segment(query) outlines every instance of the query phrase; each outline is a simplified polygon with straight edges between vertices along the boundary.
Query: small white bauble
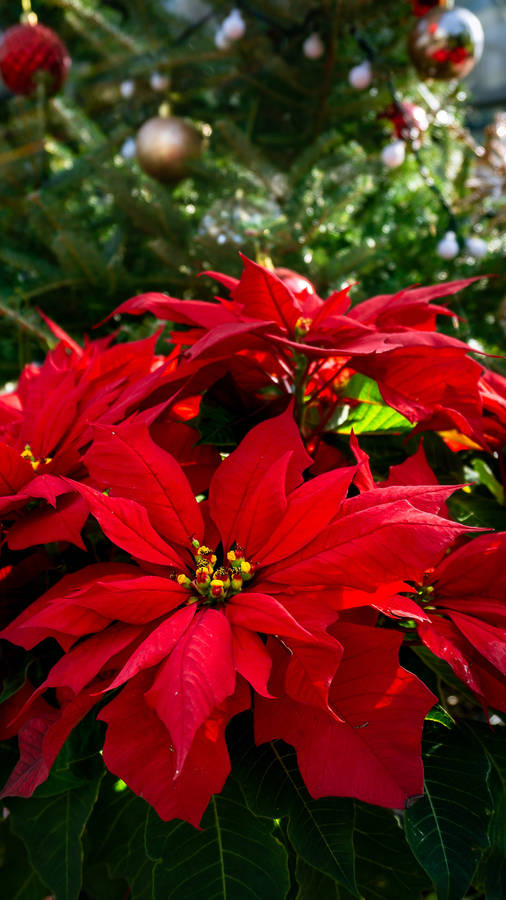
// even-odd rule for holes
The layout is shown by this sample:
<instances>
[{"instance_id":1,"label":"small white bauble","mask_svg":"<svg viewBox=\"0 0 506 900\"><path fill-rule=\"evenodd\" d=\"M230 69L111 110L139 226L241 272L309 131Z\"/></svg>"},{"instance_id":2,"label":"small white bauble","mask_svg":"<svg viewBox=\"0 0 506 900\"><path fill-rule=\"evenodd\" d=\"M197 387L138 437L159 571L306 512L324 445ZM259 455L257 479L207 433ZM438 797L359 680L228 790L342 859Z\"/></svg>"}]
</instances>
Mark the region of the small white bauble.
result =
<instances>
[{"instance_id":1,"label":"small white bauble","mask_svg":"<svg viewBox=\"0 0 506 900\"><path fill-rule=\"evenodd\" d=\"M467 250L471 256L478 260L482 259L488 252L488 244L482 238L473 235L467 238L465 242Z\"/></svg>"},{"instance_id":2,"label":"small white bauble","mask_svg":"<svg viewBox=\"0 0 506 900\"><path fill-rule=\"evenodd\" d=\"M436 249L437 254L443 259L448 260L455 258L459 252L459 245L457 241L455 232L449 230L438 243Z\"/></svg>"},{"instance_id":3,"label":"small white bauble","mask_svg":"<svg viewBox=\"0 0 506 900\"><path fill-rule=\"evenodd\" d=\"M135 138L131 137L125 140L121 147L120 152L121 156L125 159L133 159L136 155L136 142Z\"/></svg>"},{"instance_id":4,"label":"small white bauble","mask_svg":"<svg viewBox=\"0 0 506 900\"><path fill-rule=\"evenodd\" d=\"M371 83L373 76L373 72L371 64L367 59L361 63L353 67L348 74L348 78L350 85L356 89L361 90L367 88Z\"/></svg>"},{"instance_id":5,"label":"small white bauble","mask_svg":"<svg viewBox=\"0 0 506 900\"><path fill-rule=\"evenodd\" d=\"M404 162L406 149L404 140L396 140L382 148L381 155L382 162L390 168L395 168L399 166Z\"/></svg>"},{"instance_id":6,"label":"small white bauble","mask_svg":"<svg viewBox=\"0 0 506 900\"><path fill-rule=\"evenodd\" d=\"M325 53L325 47L320 36L316 31L306 38L303 44L303 52L307 59L319 59Z\"/></svg>"},{"instance_id":7,"label":"small white bauble","mask_svg":"<svg viewBox=\"0 0 506 900\"><path fill-rule=\"evenodd\" d=\"M230 48L232 42L226 37L221 26L217 31L215 35L214 42L217 49L222 50L226 50Z\"/></svg>"},{"instance_id":8,"label":"small white bauble","mask_svg":"<svg viewBox=\"0 0 506 900\"><path fill-rule=\"evenodd\" d=\"M154 91L163 91L167 89L169 84L169 80L167 76L155 71L151 75L149 80L150 86Z\"/></svg>"},{"instance_id":9,"label":"small white bauble","mask_svg":"<svg viewBox=\"0 0 506 900\"><path fill-rule=\"evenodd\" d=\"M132 97L135 91L135 85L134 81L130 80L126 80L121 83L120 88L120 92L123 98L128 99Z\"/></svg>"},{"instance_id":10,"label":"small white bauble","mask_svg":"<svg viewBox=\"0 0 506 900\"><path fill-rule=\"evenodd\" d=\"M221 30L225 38L229 41L236 41L242 38L246 31L246 24L239 9L233 9L221 24Z\"/></svg>"}]
</instances>

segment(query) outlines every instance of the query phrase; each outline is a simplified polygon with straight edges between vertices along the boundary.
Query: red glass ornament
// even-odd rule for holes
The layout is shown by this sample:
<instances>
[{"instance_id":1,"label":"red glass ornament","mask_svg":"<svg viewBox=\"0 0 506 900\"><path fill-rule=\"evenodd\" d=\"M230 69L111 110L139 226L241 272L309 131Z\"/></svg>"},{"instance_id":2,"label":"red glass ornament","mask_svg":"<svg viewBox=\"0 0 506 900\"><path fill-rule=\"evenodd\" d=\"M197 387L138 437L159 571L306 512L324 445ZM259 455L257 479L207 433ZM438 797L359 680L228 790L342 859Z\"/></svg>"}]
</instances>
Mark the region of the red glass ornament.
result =
<instances>
[{"instance_id":1,"label":"red glass ornament","mask_svg":"<svg viewBox=\"0 0 506 900\"><path fill-rule=\"evenodd\" d=\"M5 85L15 94L30 94L36 89L38 73L43 73L46 83L46 91L52 95L59 90L67 75L71 64L71 60L66 47L54 31L42 25L25 23L13 26L4 33L0 46L0 71Z\"/></svg>"}]
</instances>

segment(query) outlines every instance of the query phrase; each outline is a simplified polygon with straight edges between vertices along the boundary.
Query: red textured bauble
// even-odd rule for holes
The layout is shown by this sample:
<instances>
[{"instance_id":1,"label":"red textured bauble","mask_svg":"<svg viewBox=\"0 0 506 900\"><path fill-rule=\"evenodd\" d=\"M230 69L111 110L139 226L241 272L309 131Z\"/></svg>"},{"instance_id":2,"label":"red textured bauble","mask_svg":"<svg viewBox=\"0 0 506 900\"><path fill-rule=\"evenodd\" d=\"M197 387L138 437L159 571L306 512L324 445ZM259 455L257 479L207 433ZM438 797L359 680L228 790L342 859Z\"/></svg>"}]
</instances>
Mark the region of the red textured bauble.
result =
<instances>
[{"instance_id":1,"label":"red textured bauble","mask_svg":"<svg viewBox=\"0 0 506 900\"><path fill-rule=\"evenodd\" d=\"M418 141L422 133L428 129L429 123L427 115L425 111L421 106L409 101L403 101L392 105L383 115L391 120L396 136L400 139L407 141Z\"/></svg>"},{"instance_id":2,"label":"red textured bauble","mask_svg":"<svg viewBox=\"0 0 506 900\"><path fill-rule=\"evenodd\" d=\"M54 94L59 90L67 75L71 64L71 60L66 47L54 31L40 24L19 24L8 29L4 34L0 44L0 71L5 85L15 94L30 94L36 89L39 76L45 82L47 93Z\"/></svg>"}]
</instances>

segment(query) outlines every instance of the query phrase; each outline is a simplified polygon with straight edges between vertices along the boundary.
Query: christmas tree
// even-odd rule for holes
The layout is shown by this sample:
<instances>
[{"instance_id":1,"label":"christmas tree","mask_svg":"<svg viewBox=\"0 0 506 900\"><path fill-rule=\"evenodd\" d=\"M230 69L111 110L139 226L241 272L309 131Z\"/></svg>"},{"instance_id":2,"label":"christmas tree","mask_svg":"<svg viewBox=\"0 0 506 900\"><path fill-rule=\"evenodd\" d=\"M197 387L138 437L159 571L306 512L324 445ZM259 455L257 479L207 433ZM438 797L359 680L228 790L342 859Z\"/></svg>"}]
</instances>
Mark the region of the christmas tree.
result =
<instances>
[{"instance_id":1,"label":"christmas tree","mask_svg":"<svg viewBox=\"0 0 506 900\"><path fill-rule=\"evenodd\" d=\"M39 22L57 32L73 61L64 86L18 61L15 44L2 63L7 86L11 68L18 76L14 97L4 88L1 106L0 151L3 241L1 250L3 375L7 379L20 363L41 355L44 327L33 309L37 305L76 335L86 331L128 296L148 290L210 299L214 287L198 274L209 267L240 273L238 250L316 280L322 292L354 281L353 301L413 284L501 271L502 209L492 189L503 161L494 156L491 139L474 139L464 126L469 100L457 77L471 68L481 51L480 36L464 21L462 33L453 38L455 63L440 62L436 80L416 48L408 52L408 39L425 19L419 14L436 5L402 2L313 4L306 2L243 4L234 12L227 3L170 2L110 3L87 0L56 0L38 4ZM455 333L484 340L493 352L499 344L495 314L505 287L501 279L480 282L454 310L466 318ZM164 157L163 134L176 117L189 125L186 133L172 137L183 159L179 167ZM5 31L16 22L15 3L0 23ZM165 119L138 133L161 112Z\"/></svg>"},{"instance_id":2,"label":"christmas tree","mask_svg":"<svg viewBox=\"0 0 506 900\"><path fill-rule=\"evenodd\" d=\"M344 0L213 3L191 0L26 0L2 10L0 48L1 361L0 420L0 768L4 814L0 827L0 874L6 896L27 900L159 900L195 897L235 900L360 900L500 900L506 893L504 805L506 682L505 576L506 394L503 357L504 291L501 189L505 176L504 117L491 115L485 132L470 131L472 104L464 83L486 50L478 17L443 0Z\"/></svg>"}]
</instances>

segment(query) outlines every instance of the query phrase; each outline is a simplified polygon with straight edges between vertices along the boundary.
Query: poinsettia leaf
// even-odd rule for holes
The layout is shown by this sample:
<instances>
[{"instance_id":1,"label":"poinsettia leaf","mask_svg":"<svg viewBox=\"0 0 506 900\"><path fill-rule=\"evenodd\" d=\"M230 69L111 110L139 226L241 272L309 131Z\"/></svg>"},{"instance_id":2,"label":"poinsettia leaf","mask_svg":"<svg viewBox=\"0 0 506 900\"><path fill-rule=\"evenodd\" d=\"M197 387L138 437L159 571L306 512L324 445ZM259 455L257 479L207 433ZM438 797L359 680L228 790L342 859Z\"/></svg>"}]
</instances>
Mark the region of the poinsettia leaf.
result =
<instances>
[{"instance_id":1,"label":"poinsettia leaf","mask_svg":"<svg viewBox=\"0 0 506 900\"><path fill-rule=\"evenodd\" d=\"M358 896L355 880L353 843L354 813L353 803L350 799L333 797L314 800L306 790L298 769L295 752L281 740L255 747L246 727L247 716L242 717L243 731L239 735L238 726L232 723L233 735L236 739L231 743L233 756L233 776L238 779L250 809L257 815L279 818L289 816L287 834L298 854L312 866L322 871L348 889L354 896Z\"/></svg>"},{"instance_id":2,"label":"poinsettia leaf","mask_svg":"<svg viewBox=\"0 0 506 900\"><path fill-rule=\"evenodd\" d=\"M103 767L100 757L97 757L95 765L90 769L86 783L62 793L47 797L34 795L31 799L15 798L7 800L13 830L25 843L33 866L59 900L78 900L82 881L82 833L97 798Z\"/></svg>"},{"instance_id":3,"label":"poinsettia leaf","mask_svg":"<svg viewBox=\"0 0 506 900\"><path fill-rule=\"evenodd\" d=\"M448 728L452 728L455 723L454 719L449 714L440 704L437 704L429 711L426 717L426 721L430 721L438 723Z\"/></svg>"},{"instance_id":4,"label":"poinsettia leaf","mask_svg":"<svg viewBox=\"0 0 506 900\"><path fill-rule=\"evenodd\" d=\"M348 900L354 896L338 885L336 881L317 869L309 865L302 857L298 857L296 862L295 875L298 887L297 894L295 900L328 900Z\"/></svg>"},{"instance_id":5,"label":"poinsettia leaf","mask_svg":"<svg viewBox=\"0 0 506 900\"><path fill-rule=\"evenodd\" d=\"M344 390L344 401L351 399L358 401L358 405L353 405L351 410L345 421L335 429L340 433L348 434L353 430L355 434L374 433L387 431L404 432L409 430L413 427L409 420L386 404L380 393L375 381L361 374L355 374Z\"/></svg>"},{"instance_id":6,"label":"poinsettia leaf","mask_svg":"<svg viewBox=\"0 0 506 900\"><path fill-rule=\"evenodd\" d=\"M249 811L237 786L229 782L221 795L213 796L201 824L201 831L179 820L163 823L153 809L149 811L146 829L146 847L149 857L155 861L153 876L153 900L186 900L190 897L194 900L239 900L283 900L289 888L289 877L286 850L273 835L274 823L257 818Z\"/></svg>"},{"instance_id":7,"label":"poinsettia leaf","mask_svg":"<svg viewBox=\"0 0 506 900\"><path fill-rule=\"evenodd\" d=\"M430 881L414 857L393 812L356 801L356 822L355 839L357 880L361 895L368 900L404 900L408 897L412 900L419 900L431 886Z\"/></svg>"},{"instance_id":8,"label":"poinsettia leaf","mask_svg":"<svg viewBox=\"0 0 506 900\"><path fill-rule=\"evenodd\" d=\"M144 800L137 796L122 782L107 773L103 781L97 803L89 820L86 830L85 885L86 883L86 869L101 865L106 866L109 876L113 879L126 879L131 890L131 900L152 900L152 861L147 857L144 845L144 833L149 807Z\"/></svg>"},{"instance_id":9,"label":"poinsettia leaf","mask_svg":"<svg viewBox=\"0 0 506 900\"><path fill-rule=\"evenodd\" d=\"M480 883L485 885L486 900L502 900L506 895L506 757L505 726L495 726L493 731L488 724L469 722L467 726L471 731L474 738L486 754L490 762L489 787L492 797L493 814L490 822L489 831L490 849L479 866L478 873Z\"/></svg>"},{"instance_id":10,"label":"poinsettia leaf","mask_svg":"<svg viewBox=\"0 0 506 900\"><path fill-rule=\"evenodd\" d=\"M490 811L490 798L487 782L490 766L489 760L483 750L458 728L449 729L433 724L426 727L424 742L425 794L405 812L406 837L415 855L430 876L436 886L440 900L460 900L465 894L484 850L488 845L488 830Z\"/></svg>"},{"instance_id":11,"label":"poinsettia leaf","mask_svg":"<svg viewBox=\"0 0 506 900\"><path fill-rule=\"evenodd\" d=\"M24 653L25 664L19 664L11 669L6 671L2 684L0 695L0 703L2 703L15 694L25 683L29 667L33 660L29 657L27 653ZM21 656L22 651L19 652Z\"/></svg>"},{"instance_id":12,"label":"poinsettia leaf","mask_svg":"<svg viewBox=\"0 0 506 900\"><path fill-rule=\"evenodd\" d=\"M470 491L466 490L458 490L448 501L449 513L455 520L467 525L489 528L500 531L506 530L506 509L495 500L489 497L482 496L475 490Z\"/></svg>"},{"instance_id":13,"label":"poinsettia leaf","mask_svg":"<svg viewBox=\"0 0 506 900\"><path fill-rule=\"evenodd\" d=\"M99 863L97 864L85 866L83 870L83 894L86 898L91 897L95 900L123 900L127 894L128 887L126 881L122 879L114 879L109 876L107 867L105 863ZM148 899L151 900L151 892Z\"/></svg>"},{"instance_id":14,"label":"poinsettia leaf","mask_svg":"<svg viewBox=\"0 0 506 900\"><path fill-rule=\"evenodd\" d=\"M26 849L22 841L11 832L8 818L0 823L0 880L2 888L2 895L9 900L40 900L48 895L49 891L41 881L37 873L30 863Z\"/></svg>"}]
</instances>

